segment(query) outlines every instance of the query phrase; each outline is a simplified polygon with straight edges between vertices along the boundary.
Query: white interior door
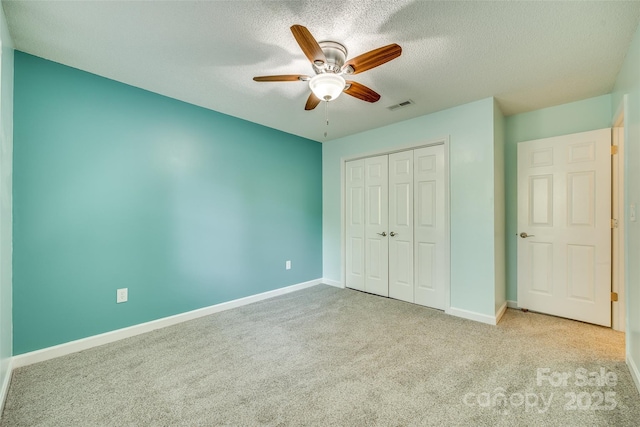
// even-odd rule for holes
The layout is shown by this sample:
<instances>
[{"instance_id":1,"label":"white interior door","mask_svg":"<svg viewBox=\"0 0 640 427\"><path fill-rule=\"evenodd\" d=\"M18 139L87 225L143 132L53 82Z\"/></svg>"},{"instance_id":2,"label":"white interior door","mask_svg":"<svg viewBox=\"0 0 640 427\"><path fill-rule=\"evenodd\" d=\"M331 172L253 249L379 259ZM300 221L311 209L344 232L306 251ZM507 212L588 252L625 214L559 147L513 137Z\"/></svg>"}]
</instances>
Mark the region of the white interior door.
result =
<instances>
[{"instance_id":1,"label":"white interior door","mask_svg":"<svg viewBox=\"0 0 640 427\"><path fill-rule=\"evenodd\" d=\"M389 281L389 297L409 302L414 302L414 285L413 281L414 263L413 196L414 175L413 168L413 151L405 151L389 155Z\"/></svg>"},{"instance_id":2,"label":"white interior door","mask_svg":"<svg viewBox=\"0 0 640 427\"><path fill-rule=\"evenodd\" d=\"M388 222L388 156L384 155L365 159L365 225L364 229L365 237L365 276L364 291L384 296L389 296L388 255L389 251Z\"/></svg>"},{"instance_id":3,"label":"white interior door","mask_svg":"<svg viewBox=\"0 0 640 427\"><path fill-rule=\"evenodd\" d=\"M345 284L347 287L363 291L365 290L365 279L364 275L365 257L364 218L365 196L365 164L364 160L357 160L346 163L346 273Z\"/></svg>"},{"instance_id":4,"label":"white interior door","mask_svg":"<svg viewBox=\"0 0 640 427\"><path fill-rule=\"evenodd\" d=\"M611 326L611 305L610 301L611 279L611 191L610 128L595 131L520 143L518 150L518 304L522 308L606 326Z\"/></svg>"},{"instance_id":5,"label":"white interior door","mask_svg":"<svg viewBox=\"0 0 640 427\"><path fill-rule=\"evenodd\" d=\"M439 309L446 309L446 294L448 290L448 252L446 214L447 216L444 146L439 145L414 150L414 206L415 218L414 222L415 260L415 303Z\"/></svg>"}]
</instances>

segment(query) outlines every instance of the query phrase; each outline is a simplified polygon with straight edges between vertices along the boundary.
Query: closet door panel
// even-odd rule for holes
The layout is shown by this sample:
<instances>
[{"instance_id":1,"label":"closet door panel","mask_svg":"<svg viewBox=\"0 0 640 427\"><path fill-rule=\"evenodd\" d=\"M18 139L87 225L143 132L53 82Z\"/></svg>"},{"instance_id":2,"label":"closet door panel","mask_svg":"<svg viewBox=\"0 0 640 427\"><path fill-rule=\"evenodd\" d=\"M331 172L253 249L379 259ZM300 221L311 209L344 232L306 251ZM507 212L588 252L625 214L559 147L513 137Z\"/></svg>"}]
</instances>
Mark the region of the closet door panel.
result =
<instances>
[{"instance_id":1,"label":"closet door panel","mask_svg":"<svg viewBox=\"0 0 640 427\"><path fill-rule=\"evenodd\" d=\"M439 145L415 150L414 155L414 212L415 216L414 249L416 254L415 281L415 303L439 309L446 309L447 274L448 256L446 246L446 227L445 218L446 212L444 146Z\"/></svg>"},{"instance_id":2,"label":"closet door panel","mask_svg":"<svg viewBox=\"0 0 640 427\"><path fill-rule=\"evenodd\" d=\"M414 303L414 241L413 236L414 210L413 206L414 192L414 155L412 150L389 155L389 283L389 297Z\"/></svg>"},{"instance_id":3,"label":"closet door panel","mask_svg":"<svg viewBox=\"0 0 640 427\"><path fill-rule=\"evenodd\" d=\"M364 226L365 244L365 269L364 291L384 296L389 296L389 282L388 269L389 247L388 224L388 155L364 159L365 181L364 187L365 197L365 222Z\"/></svg>"},{"instance_id":4,"label":"closet door panel","mask_svg":"<svg viewBox=\"0 0 640 427\"><path fill-rule=\"evenodd\" d=\"M357 160L346 163L346 272L345 283L346 287L363 291L365 290L365 239L364 235L365 213L365 164L364 160Z\"/></svg>"}]
</instances>

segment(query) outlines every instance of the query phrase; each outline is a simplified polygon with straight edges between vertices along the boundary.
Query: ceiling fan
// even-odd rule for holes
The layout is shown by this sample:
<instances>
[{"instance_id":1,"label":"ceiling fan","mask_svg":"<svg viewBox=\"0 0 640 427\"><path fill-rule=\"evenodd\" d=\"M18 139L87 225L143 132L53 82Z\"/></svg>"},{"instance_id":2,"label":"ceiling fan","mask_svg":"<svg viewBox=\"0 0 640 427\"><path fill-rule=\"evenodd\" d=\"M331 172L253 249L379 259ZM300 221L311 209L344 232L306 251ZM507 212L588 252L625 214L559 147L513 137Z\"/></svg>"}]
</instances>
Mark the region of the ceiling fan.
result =
<instances>
[{"instance_id":1,"label":"ceiling fan","mask_svg":"<svg viewBox=\"0 0 640 427\"><path fill-rule=\"evenodd\" d=\"M315 73L313 77L305 75L278 75L253 77L254 81L261 82L308 81L311 92L305 106L305 110L312 110L323 100L328 102L337 98L342 92L367 102L374 103L380 99L380 95L371 89L357 82L344 79L343 75L358 74L383 64L400 56L403 49L397 44L391 44L368 52L347 61L347 50L342 44L332 41L325 41L317 42L306 27L299 25L292 25L291 30L303 52L311 62Z\"/></svg>"}]
</instances>

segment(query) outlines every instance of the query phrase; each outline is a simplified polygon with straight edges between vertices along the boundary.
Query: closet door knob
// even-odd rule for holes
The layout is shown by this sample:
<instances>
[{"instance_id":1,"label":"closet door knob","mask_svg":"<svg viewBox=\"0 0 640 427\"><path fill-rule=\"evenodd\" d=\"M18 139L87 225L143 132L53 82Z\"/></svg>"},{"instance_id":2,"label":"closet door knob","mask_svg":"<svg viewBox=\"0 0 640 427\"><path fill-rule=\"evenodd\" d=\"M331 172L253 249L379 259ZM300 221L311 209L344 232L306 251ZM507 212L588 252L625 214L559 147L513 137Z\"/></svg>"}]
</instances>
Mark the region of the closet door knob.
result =
<instances>
[{"instance_id":1,"label":"closet door knob","mask_svg":"<svg viewBox=\"0 0 640 427\"><path fill-rule=\"evenodd\" d=\"M383 231L382 233L377 233L377 234L382 236L385 237L386 236L386 232Z\"/></svg>"},{"instance_id":2,"label":"closet door knob","mask_svg":"<svg viewBox=\"0 0 640 427\"><path fill-rule=\"evenodd\" d=\"M398 234L392 231L391 233L390 231L390 236L393 237L397 235Z\"/></svg>"}]
</instances>

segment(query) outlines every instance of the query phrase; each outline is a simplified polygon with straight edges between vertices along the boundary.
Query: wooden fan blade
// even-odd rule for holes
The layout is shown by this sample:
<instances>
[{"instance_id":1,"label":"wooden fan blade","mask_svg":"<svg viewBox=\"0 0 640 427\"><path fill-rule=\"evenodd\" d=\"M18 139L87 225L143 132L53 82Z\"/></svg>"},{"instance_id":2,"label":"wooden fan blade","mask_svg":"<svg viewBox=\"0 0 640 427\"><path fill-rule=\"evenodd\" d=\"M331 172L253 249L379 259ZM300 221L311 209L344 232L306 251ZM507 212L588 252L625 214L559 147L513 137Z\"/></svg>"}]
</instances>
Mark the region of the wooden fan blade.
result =
<instances>
[{"instance_id":1,"label":"wooden fan blade","mask_svg":"<svg viewBox=\"0 0 640 427\"><path fill-rule=\"evenodd\" d=\"M378 66L390 61L400 56L402 52L402 48L396 44L391 44L368 52L351 59L343 66L343 70L346 70L350 66L353 70L352 74L357 74Z\"/></svg>"},{"instance_id":2,"label":"wooden fan blade","mask_svg":"<svg viewBox=\"0 0 640 427\"><path fill-rule=\"evenodd\" d=\"M261 82L270 82L291 81L300 81L304 79L308 79L308 76L300 75L274 75L270 76L258 76L253 78L254 81Z\"/></svg>"},{"instance_id":3,"label":"wooden fan blade","mask_svg":"<svg viewBox=\"0 0 640 427\"><path fill-rule=\"evenodd\" d=\"M302 50L309 60L317 66L320 66L326 63L326 58L324 53L315 39L306 27L299 25L293 25L290 29Z\"/></svg>"},{"instance_id":4,"label":"wooden fan blade","mask_svg":"<svg viewBox=\"0 0 640 427\"><path fill-rule=\"evenodd\" d=\"M321 101L320 99L315 96L313 92L312 92L308 98L305 106L305 110L309 111L315 109L317 106Z\"/></svg>"},{"instance_id":5,"label":"wooden fan blade","mask_svg":"<svg viewBox=\"0 0 640 427\"><path fill-rule=\"evenodd\" d=\"M372 103L376 102L380 99L380 95L371 89L357 82L353 81L346 81L348 88L344 90L344 94L345 93L361 100Z\"/></svg>"}]
</instances>

